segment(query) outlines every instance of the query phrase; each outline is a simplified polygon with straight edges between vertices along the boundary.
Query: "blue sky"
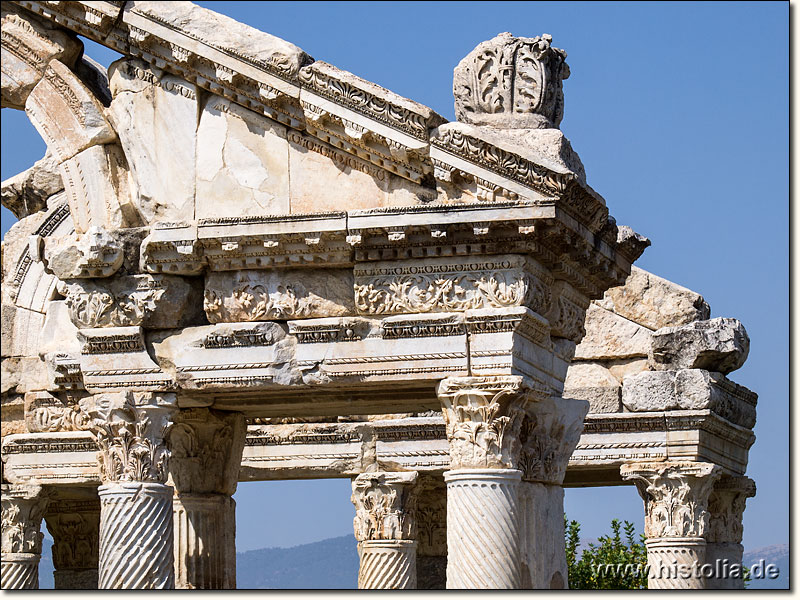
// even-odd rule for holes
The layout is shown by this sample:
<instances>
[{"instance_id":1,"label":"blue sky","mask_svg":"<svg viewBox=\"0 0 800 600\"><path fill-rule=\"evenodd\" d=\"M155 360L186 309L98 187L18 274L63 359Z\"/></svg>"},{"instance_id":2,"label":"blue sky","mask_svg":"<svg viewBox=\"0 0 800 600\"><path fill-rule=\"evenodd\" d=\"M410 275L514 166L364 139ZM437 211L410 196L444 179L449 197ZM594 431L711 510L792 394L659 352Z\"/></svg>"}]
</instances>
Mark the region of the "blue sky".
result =
<instances>
[{"instance_id":1,"label":"blue sky","mask_svg":"<svg viewBox=\"0 0 800 600\"><path fill-rule=\"evenodd\" d=\"M681 3L525 2L315 3L202 2L198 3L292 42L314 56L429 106L453 121L452 69L476 44L506 30L522 37L550 33L556 46L567 50L572 75L565 83L565 116L561 127L584 163L590 185L604 196L618 223L629 225L653 241L637 265L703 294L715 315L739 318L752 338L748 363L730 377L759 393L757 440L750 453L749 475L757 481L758 493L746 510L744 544L749 549L788 541L788 400L788 255L789 249L788 106L789 4L782 2ZM353 532L349 481L242 483L236 495L238 515L237 545L240 550L297 544ZM627 518L642 531L642 504L633 487L566 490L566 513L582 522L584 537L606 534L611 517ZM2 110L2 179L25 169L44 153L44 144L22 114ZM106 65L118 55L89 43L87 53ZM3 234L14 219L3 207Z\"/></svg>"}]
</instances>

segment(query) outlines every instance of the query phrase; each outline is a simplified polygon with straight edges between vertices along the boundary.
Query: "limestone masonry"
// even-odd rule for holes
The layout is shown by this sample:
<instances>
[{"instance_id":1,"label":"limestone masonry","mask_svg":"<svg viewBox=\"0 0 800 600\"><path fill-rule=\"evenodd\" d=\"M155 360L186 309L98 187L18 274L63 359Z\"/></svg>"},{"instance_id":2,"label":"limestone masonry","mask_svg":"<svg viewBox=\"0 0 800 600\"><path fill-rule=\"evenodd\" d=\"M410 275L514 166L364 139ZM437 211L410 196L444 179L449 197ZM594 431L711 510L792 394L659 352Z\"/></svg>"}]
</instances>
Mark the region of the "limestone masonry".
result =
<instances>
[{"instance_id":1,"label":"limestone masonry","mask_svg":"<svg viewBox=\"0 0 800 600\"><path fill-rule=\"evenodd\" d=\"M633 485L643 497L651 588L742 588L742 578L667 578L659 566L741 560L742 513L755 485L745 474L756 415L756 394L728 379L746 361L750 340L741 322L714 317L702 296L631 265L651 242L610 216L605 200L589 186L580 159L558 127L564 115L563 80L570 76L565 54L548 35L530 38L504 33L481 43L454 68L455 123L434 111L312 57L294 45L187 2L14 2L2 4L2 107L23 110L47 143L47 154L30 169L2 183L2 203L20 219L4 237L2 253L2 588L37 588L43 518L52 533L56 588L235 589L235 502L238 481L330 477L352 478L360 588L568 588L564 542L564 486ZM78 33L124 55L106 69L84 56Z\"/></svg>"}]
</instances>

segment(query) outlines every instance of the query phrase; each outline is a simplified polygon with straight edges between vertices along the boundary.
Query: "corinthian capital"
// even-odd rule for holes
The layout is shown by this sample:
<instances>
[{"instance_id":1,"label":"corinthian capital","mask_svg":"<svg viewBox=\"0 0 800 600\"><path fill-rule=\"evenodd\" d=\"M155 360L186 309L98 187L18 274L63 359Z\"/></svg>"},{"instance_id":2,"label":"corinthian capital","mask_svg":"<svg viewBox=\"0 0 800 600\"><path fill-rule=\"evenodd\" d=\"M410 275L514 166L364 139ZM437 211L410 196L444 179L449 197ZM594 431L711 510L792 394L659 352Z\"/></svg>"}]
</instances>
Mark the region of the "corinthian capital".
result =
<instances>
[{"instance_id":1,"label":"corinthian capital","mask_svg":"<svg viewBox=\"0 0 800 600\"><path fill-rule=\"evenodd\" d=\"M175 394L143 392L124 392L96 395L82 401L82 406L92 418L91 429L95 436L100 449L101 475L104 482L136 482L165 483L167 478L167 463L169 455L165 440L176 405Z\"/></svg>"},{"instance_id":2,"label":"corinthian capital","mask_svg":"<svg viewBox=\"0 0 800 600\"><path fill-rule=\"evenodd\" d=\"M711 493L708 506L709 518L709 526L706 537L708 543L741 543L743 532L743 514L745 507L746 499L755 496L756 492L755 482L747 477L723 476L716 483Z\"/></svg>"},{"instance_id":3,"label":"corinthian capital","mask_svg":"<svg viewBox=\"0 0 800 600\"><path fill-rule=\"evenodd\" d=\"M225 413L202 408L182 409L178 414L168 436L168 444L170 452L170 478L176 490L180 493L217 493L232 495L236 490L246 429L243 415L238 413Z\"/></svg>"},{"instance_id":4,"label":"corinthian capital","mask_svg":"<svg viewBox=\"0 0 800 600\"><path fill-rule=\"evenodd\" d=\"M39 485L16 485L2 484L2 554L20 553L40 554L43 535L39 530L47 503L47 496Z\"/></svg>"},{"instance_id":5,"label":"corinthian capital","mask_svg":"<svg viewBox=\"0 0 800 600\"><path fill-rule=\"evenodd\" d=\"M372 540L416 540L416 495L415 484L418 476L416 472L399 473L375 472L361 474L354 479L352 486L353 491L351 499L356 508L356 516L354 520L355 538L360 542Z\"/></svg>"},{"instance_id":6,"label":"corinthian capital","mask_svg":"<svg viewBox=\"0 0 800 600\"><path fill-rule=\"evenodd\" d=\"M437 393L442 405L447 435L450 446L451 468L516 468L520 450L518 435L525 406L531 401L540 397L525 384L521 376L495 376L490 377L462 377L445 379L439 385Z\"/></svg>"},{"instance_id":7,"label":"corinthian capital","mask_svg":"<svg viewBox=\"0 0 800 600\"><path fill-rule=\"evenodd\" d=\"M708 501L715 481L721 473L721 467L710 463L685 463L665 462L663 463L637 463L621 465L621 474L624 479L633 481L644 501L645 507L645 535L648 539L676 537L705 537L709 524Z\"/></svg>"}]
</instances>

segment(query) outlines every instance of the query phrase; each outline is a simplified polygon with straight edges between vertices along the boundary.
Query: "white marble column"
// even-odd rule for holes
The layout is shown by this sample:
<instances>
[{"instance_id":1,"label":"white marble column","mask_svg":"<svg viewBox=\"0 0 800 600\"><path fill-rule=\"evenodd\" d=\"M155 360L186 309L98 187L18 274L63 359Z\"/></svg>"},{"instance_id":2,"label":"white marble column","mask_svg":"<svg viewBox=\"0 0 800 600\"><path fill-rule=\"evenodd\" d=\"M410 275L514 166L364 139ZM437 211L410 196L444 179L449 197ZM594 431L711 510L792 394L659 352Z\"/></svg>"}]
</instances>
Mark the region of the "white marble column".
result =
<instances>
[{"instance_id":1,"label":"white marble column","mask_svg":"<svg viewBox=\"0 0 800 600\"><path fill-rule=\"evenodd\" d=\"M45 517L48 530L53 538L52 556L54 569L54 579L55 589L98 589L100 502L95 493L92 489L93 499L70 499L58 497L49 505Z\"/></svg>"},{"instance_id":2,"label":"white marble column","mask_svg":"<svg viewBox=\"0 0 800 600\"><path fill-rule=\"evenodd\" d=\"M43 535L40 530L42 520L47 503L47 495L39 485L17 484L3 484L1 488L2 498L2 563L0 567L0 587L5 590L24 589L39 589L38 573Z\"/></svg>"},{"instance_id":3,"label":"white marble column","mask_svg":"<svg viewBox=\"0 0 800 600\"><path fill-rule=\"evenodd\" d=\"M528 398L520 377L499 376L495 377L462 377L443 380L438 387L437 394L442 405L450 451L450 470L444 474L447 490L447 589L519 589L521 585L518 487L522 472L515 468L518 462L519 447L517 436Z\"/></svg>"},{"instance_id":4,"label":"white marble column","mask_svg":"<svg viewBox=\"0 0 800 600\"><path fill-rule=\"evenodd\" d=\"M174 589L172 487L166 484L169 452L164 441L177 403L174 394L140 392L96 395L88 399L88 413L93 416L92 430L97 437L103 483L98 490L101 506L98 585L100 589Z\"/></svg>"},{"instance_id":5,"label":"white marble column","mask_svg":"<svg viewBox=\"0 0 800 600\"><path fill-rule=\"evenodd\" d=\"M416 552L417 548L415 515L416 505L415 483L417 479L417 472L399 473L373 472L362 474L355 478L352 485L353 493L351 499L356 509L354 529L358 545L360 561L358 584L359 589L416 589L417 583Z\"/></svg>"},{"instance_id":6,"label":"white marble column","mask_svg":"<svg viewBox=\"0 0 800 600\"><path fill-rule=\"evenodd\" d=\"M178 589L236 589L235 502L232 497L236 490L246 429L244 416L238 413L227 413L205 409L184 409L179 412L169 434L168 445L171 452L169 481L176 489L173 503L174 517L174 542L175 584Z\"/></svg>"},{"instance_id":7,"label":"white marble column","mask_svg":"<svg viewBox=\"0 0 800 600\"><path fill-rule=\"evenodd\" d=\"M708 506L709 518L709 525L706 536L706 562L713 567L713 575L707 579L707 589L744 589L743 569L742 567L743 547L741 543L743 534L743 515L746 499L755 496L756 490L755 483L752 479L742 476L722 476L717 480L711 493Z\"/></svg>"},{"instance_id":8,"label":"white marble column","mask_svg":"<svg viewBox=\"0 0 800 600\"><path fill-rule=\"evenodd\" d=\"M706 535L709 523L708 502L715 480L720 476L721 468L711 463L687 462L662 462L658 463L634 463L622 465L621 472L623 478L634 482L644 502L645 514L645 531L648 560L648 589L705 589L707 585Z\"/></svg>"}]
</instances>

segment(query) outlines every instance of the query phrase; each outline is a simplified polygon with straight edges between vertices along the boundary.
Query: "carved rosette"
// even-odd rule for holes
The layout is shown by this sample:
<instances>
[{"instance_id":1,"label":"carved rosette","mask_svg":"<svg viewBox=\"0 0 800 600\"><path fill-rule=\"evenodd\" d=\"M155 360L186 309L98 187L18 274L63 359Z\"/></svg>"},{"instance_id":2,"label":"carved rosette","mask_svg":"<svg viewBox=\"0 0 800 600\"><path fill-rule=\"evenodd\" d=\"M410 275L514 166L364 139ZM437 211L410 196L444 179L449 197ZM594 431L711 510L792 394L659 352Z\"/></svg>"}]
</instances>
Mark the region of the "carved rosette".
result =
<instances>
[{"instance_id":1,"label":"carved rosette","mask_svg":"<svg viewBox=\"0 0 800 600\"><path fill-rule=\"evenodd\" d=\"M167 478L167 465L169 454L165 440L176 405L175 394L159 394L147 392L125 392L113 394L98 394L80 402L93 419L91 427L100 448L101 476L104 482L133 482L165 483Z\"/></svg>"},{"instance_id":2,"label":"carved rosette","mask_svg":"<svg viewBox=\"0 0 800 600\"><path fill-rule=\"evenodd\" d=\"M38 589L38 566L40 558L43 535L40 530L41 523L48 500L47 496L39 485L16 485L2 484L2 567L0 571L0 586L4 589Z\"/></svg>"},{"instance_id":3,"label":"carved rosette","mask_svg":"<svg viewBox=\"0 0 800 600\"><path fill-rule=\"evenodd\" d=\"M416 506L417 496L415 486L418 476L416 472L402 473L375 472L360 474L352 483L353 493L351 499L356 509L354 524L355 536L359 543L360 565L358 583L359 589L415 589L417 581L416 574Z\"/></svg>"},{"instance_id":4,"label":"carved rosette","mask_svg":"<svg viewBox=\"0 0 800 600\"><path fill-rule=\"evenodd\" d=\"M461 122L505 128L557 128L563 117L564 102L562 80L569 78L569 68L565 61L567 53L551 45L552 37L547 34L533 38L517 38L508 33L502 33L491 40L481 43L457 65L454 71L454 94L457 120Z\"/></svg>"},{"instance_id":5,"label":"carved rosette","mask_svg":"<svg viewBox=\"0 0 800 600\"><path fill-rule=\"evenodd\" d=\"M520 453L519 430L527 403L540 397L525 385L521 376L496 376L491 377L463 377L446 379L440 382L437 393L442 404L447 436L450 447L451 469L516 468Z\"/></svg>"},{"instance_id":6,"label":"carved rosette","mask_svg":"<svg viewBox=\"0 0 800 600\"><path fill-rule=\"evenodd\" d=\"M59 499L59 501L51 503L45 516L48 529L53 537L52 559L55 569L54 576L56 589L97 589L98 585L100 504L98 500L73 500Z\"/></svg>"}]
</instances>

